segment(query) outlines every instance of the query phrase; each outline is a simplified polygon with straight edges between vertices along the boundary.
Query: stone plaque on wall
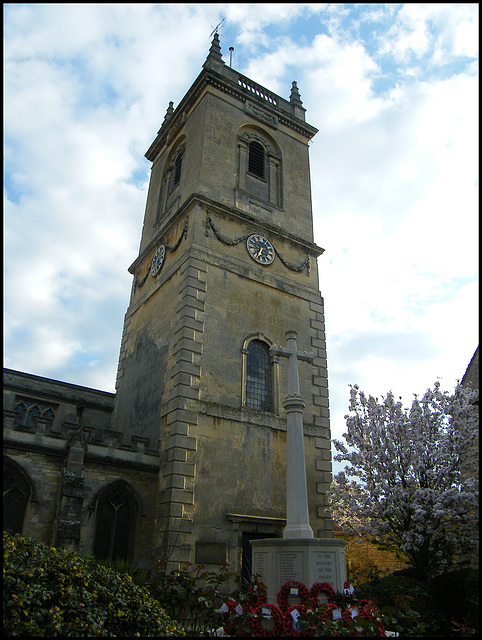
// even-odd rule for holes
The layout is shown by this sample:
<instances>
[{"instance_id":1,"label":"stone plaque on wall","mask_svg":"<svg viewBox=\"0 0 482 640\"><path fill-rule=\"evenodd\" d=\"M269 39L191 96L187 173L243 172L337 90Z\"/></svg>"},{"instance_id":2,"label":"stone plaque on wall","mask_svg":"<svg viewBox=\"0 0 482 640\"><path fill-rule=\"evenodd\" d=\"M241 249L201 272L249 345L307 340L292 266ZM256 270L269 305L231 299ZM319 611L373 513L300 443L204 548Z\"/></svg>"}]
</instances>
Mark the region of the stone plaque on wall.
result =
<instances>
[{"instance_id":1,"label":"stone plaque on wall","mask_svg":"<svg viewBox=\"0 0 482 640\"><path fill-rule=\"evenodd\" d=\"M197 541L196 545L195 562L201 564L222 564L226 562L227 552L226 545L214 542L203 542Z\"/></svg>"}]
</instances>

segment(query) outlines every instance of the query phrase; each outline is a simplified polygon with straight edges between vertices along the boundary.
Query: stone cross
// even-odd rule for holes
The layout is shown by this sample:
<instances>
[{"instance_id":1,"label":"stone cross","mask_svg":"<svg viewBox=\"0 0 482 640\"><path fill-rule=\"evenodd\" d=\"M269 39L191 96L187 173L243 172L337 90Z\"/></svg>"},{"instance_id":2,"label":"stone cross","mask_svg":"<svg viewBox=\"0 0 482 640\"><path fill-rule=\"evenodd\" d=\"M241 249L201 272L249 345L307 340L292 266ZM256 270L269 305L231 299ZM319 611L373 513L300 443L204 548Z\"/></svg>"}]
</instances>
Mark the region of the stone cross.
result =
<instances>
[{"instance_id":1,"label":"stone cross","mask_svg":"<svg viewBox=\"0 0 482 640\"><path fill-rule=\"evenodd\" d=\"M283 533L283 539L301 539L314 537L313 531L309 523L303 431L303 410L306 404L300 393L298 367L298 360L312 363L315 353L302 351L297 351L296 331L286 331L287 348L275 345L271 345L270 352L272 356L288 357L288 394L282 403L287 413L287 523Z\"/></svg>"}]
</instances>

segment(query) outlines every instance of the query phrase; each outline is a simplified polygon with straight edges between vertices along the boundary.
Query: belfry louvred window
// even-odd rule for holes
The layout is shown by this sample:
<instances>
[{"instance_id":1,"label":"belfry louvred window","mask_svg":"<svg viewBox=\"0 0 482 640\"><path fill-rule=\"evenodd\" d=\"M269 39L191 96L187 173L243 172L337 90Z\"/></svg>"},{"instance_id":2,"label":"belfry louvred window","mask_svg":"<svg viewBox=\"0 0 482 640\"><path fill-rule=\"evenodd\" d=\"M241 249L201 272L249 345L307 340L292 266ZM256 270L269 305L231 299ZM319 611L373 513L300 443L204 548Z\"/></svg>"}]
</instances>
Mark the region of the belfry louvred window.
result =
<instances>
[{"instance_id":1,"label":"belfry louvred window","mask_svg":"<svg viewBox=\"0 0 482 640\"><path fill-rule=\"evenodd\" d=\"M248 159L248 172L257 177L265 180L265 152L263 147L258 141L254 141L249 144Z\"/></svg>"},{"instance_id":2,"label":"belfry louvred window","mask_svg":"<svg viewBox=\"0 0 482 640\"><path fill-rule=\"evenodd\" d=\"M174 165L173 186L174 187L178 185L180 181L182 165L183 156L182 153L179 153L176 158Z\"/></svg>"}]
</instances>

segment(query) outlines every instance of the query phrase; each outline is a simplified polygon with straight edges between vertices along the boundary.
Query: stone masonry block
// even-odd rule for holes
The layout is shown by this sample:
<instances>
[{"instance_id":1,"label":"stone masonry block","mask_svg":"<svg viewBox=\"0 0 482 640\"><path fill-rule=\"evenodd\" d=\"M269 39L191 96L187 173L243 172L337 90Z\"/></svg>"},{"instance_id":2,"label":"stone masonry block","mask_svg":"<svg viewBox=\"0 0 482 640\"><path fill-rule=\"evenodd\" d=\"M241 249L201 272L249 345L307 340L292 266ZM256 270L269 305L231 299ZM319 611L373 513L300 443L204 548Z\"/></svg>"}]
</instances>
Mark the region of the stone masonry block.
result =
<instances>
[{"instance_id":1,"label":"stone masonry block","mask_svg":"<svg viewBox=\"0 0 482 640\"><path fill-rule=\"evenodd\" d=\"M315 447L319 449L326 449L330 450L331 446L331 442L329 439L325 438L316 437L315 440Z\"/></svg>"},{"instance_id":2,"label":"stone masonry block","mask_svg":"<svg viewBox=\"0 0 482 640\"><path fill-rule=\"evenodd\" d=\"M328 386L328 382L327 378L320 376L313 376L313 384L319 387L323 387L327 388Z\"/></svg>"},{"instance_id":3,"label":"stone masonry block","mask_svg":"<svg viewBox=\"0 0 482 640\"><path fill-rule=\"evenodd\" d=\"M325 407L329 407L328 399L327 397L321 396L313 396L313 404L317 406Z\"/></svg>"},{"instance_id":4,"label":"stone masonry block","mask_svg":"<svg viewBox=\"0 0 482 640\"><path fill-rule=\"evenodd\" d=\"M176 385L182 384L185 385L190 386L192 377L190 374L181 372L172 375L171 377L173 380L173 384Z\"/></svg>"},{"instance_id":5,"label":"stone masonry block","mask_svg":"<svg viewBox=\"0 0 482 640\"><path fill-rule=\"evenodd\" d=\"M313 360L313 366L320 367L326 370L327 362L326 357L326 353L323 357L319 355L315 356Z\"/></svg>"},{"instance_id":6,"label":"stone masonry block","mask_svg":"<svg viewBox=\"0 0 482 640\"><path fill-rule=\"evenodd\" d=\"M191 270L189 269L194 268L199 271L204 273L208 271L208 265L205 263L195 258L191 258L183 264L180 269L181 275L187 270Z\"/></svg>"},{"instance_id":7,"label":"stone masonry block","mask_svg":"<svg viewBox=\"0 0 482 640\"><path fill-rule=\"evenodd\" d=\"M182 316L184 317L178 321L175 326L175 332L184 327L187 327L197 332L202 332L204 329L204 322L191 317Z\"/></svg>"},{"instance_id":8,"label":"stone masonry block","mask_svg":"<svg viewBox=\"0 0 482 640\"><path fill-rule=\"evenodd\" d=\"M323 340L318 338L314 338L311 340L311 344L312 348L318 348L324 351L325 351L326 347L326 345L325 340ZM322 354L318 354L319 356Z\"/></svg>"},{"instance_id":9,"label":"stone masonry block","mask_svg":"<svg viewBox=\"0 0 482 640\"><path fill-rule=\"evenodd\" d=\"M178 434L175 434L167 438L165 447L166 451L174 447L178 447L190 450L196 450L197 447L196 442L196 438L182 435Z\"/></svg>"},{"instance_id":10,"label":"stone masonry block","mask_svg":"<svg viewBox=\"0 0 482 640\"><path fill-rule=\"evenodd\" d=\"M166 480L166 488L169 489L174 488L183 490L185 487L185 480L186 480L185 476L172 474Z\"/></svg>"},{"instance_id":11,"label":"stone masonry block","mask_svg":"<svg viewBox=\"0 0 482 640\"><path fill-rule=\"evenodd\" d=\"M197 318L198 313L198 309L195 308L188 305L184 305L177 311L177 315L180 321L184 318Z\"/></svg>"},{"instance_id":12,"label":"stone masonry block","mask_svg":"<svg viewBox=\"0 0 482 640\"><path fill-rule=\"evenodd\" d=\"M181 462L187 462L187 450L178 447L174 447L166 451L167 462L172 462L176 461Z\"/></svg>"},{"instance_id":13,"label":"stone masonry block","mask_svg":"<svg viewBox=\"0 0 482 640\"><path fill-rule=\"evenodd\" d=\"M190 375L199 377L201 372L201 368L199 365L195 365L189 362L181 361L172 367L171 372L172 377L178 374L182 373Z\"/></svg>"},{"instance_id":14,"label":"stone masonry block","mask_svg":"<svg viewBox=\"0 0 482 640\"><path fill-rule=\"evenodd\" d=\"M189 431L190 425L186 423L175 422L171 427L169 435L174 435L178 434L181 435L185 435L185 436L189 434Z\"/></svg>"},{"instance_id":15,"label":"stone masonry block","mask_svg":"<svg viewBox=\"0 0 482 640\"><path fill-rule=\"evenodd\" d=\"M310 324L311 328L324 332L325 330L325 325L324 323L320 321L315 319L311 319L310 322Z\"/></svg>"},{"instance_id":16,"label":"stone masonry block","mask_svg":"<svg viewBox=\"0 0 482 640\"><path fill-rule=\"evenodd\" d=\"M195 267L185 264L180 270L181 275L185 277L190 277L196 280L198 280L202 279L203 275L203 274L200 270Z\"/></svg>"},{"instance_id":17,"label":"stone masonry block","mask_svg":"<svg viewBox=\"0 0 482 640\"><path fill-rule=\"evenodd\" d=\"M177 409L170 412L167 416L167 425L170 425L177 421L181 422L185 422L191 424L197 424L198 420L197 413L193 411L190 411L182 409Z\"/></svg>"},{"instance_id":18,"label":"stone masonry block","mask_svg":"<svg viewBox=\"0 0 482 640\"><path fill-rule=\"evenodd\" d=\"M312 302L310 302L309 305L310 306L310 310L314 311L317 313L319 313L323 314L324 312L324 308L323 304Z\"/></svg>"},{"instance_id":19,"label":"stone masonry block","mask_svg":"<svg viewBox=\"0 0 482 640\"><path fill-rule=\"evenodd\" d=\"M165 477L175 474L183 475L187 477L194 477L195 473L195 465L191 463L183 462L174 460L165 464L162 469L162 475Z\"/></svg>"},{"instance_id":20,"label":"stone masonry block","mask_svg":"<svg viewBox=\"0 0 482 640\"><path fill-rule=\"evenodd\" d=\"M185 324L183 322L180 327L175 332L175 334L178 340L184 338L195 341L195 331L192 329L183 325Z\"/></svg>"},{"instance_id":21,"label":"stone masonry block","mask_svg":"<svg viewBox=\"0 0 482 640\"><path fill-rule=\"evenodd\" d=\"M181 350L187 349L195 354L202 354L202 344L194 341L187 338L180 338L174 346L173 349L173 354L175 355Z\"/></svg>"},{"instance_id":22,"label":"stone masonry block","mask_svg":"<svg viewBox=\"0 0 482 640\"><path fill-rule=\"evenodd\" d=\"M175 397L188 398L198 400L199 398L199 389L193 388L192 386L188 386L183 384L178 384L180 385L176 385L169 395L170 399L177 398Z\"/></svg>"},{"instance_id":23,"label":"stone masonry block","mask_svg":"<svg viewBox=\"0 0 482 640\"><path fill-rule=\"evenodd\" d=\"M177 312L181 311L185 306L202 311L206 310L205 309L205 302L192 295L190 295L185 292L184 291L183 298L177 303L176 308Z\"/></svg>"},{"instance_id":24,"label":"stone masonry block","mask_svg":"<svg viewBox=\"0 0 482 640\"><path fill-rule=\"evenodd\" d=\"M206 292L206 283L196 278L190 276L186 276L182 281L179 287L179 292L183 291L188 287L192 287L193 290Z\"/></svg>"},{"instance_id":25,"label":"stone masonry block","mask_svg":"<svg viewBox=\"0 0 482 640\"><path fill-rule=\"evenodd\" d=\"M331 472L331 463L330 461L317 459L316 462L316 467L317 471L330 472Z\"/></svg>"}]
</instances>

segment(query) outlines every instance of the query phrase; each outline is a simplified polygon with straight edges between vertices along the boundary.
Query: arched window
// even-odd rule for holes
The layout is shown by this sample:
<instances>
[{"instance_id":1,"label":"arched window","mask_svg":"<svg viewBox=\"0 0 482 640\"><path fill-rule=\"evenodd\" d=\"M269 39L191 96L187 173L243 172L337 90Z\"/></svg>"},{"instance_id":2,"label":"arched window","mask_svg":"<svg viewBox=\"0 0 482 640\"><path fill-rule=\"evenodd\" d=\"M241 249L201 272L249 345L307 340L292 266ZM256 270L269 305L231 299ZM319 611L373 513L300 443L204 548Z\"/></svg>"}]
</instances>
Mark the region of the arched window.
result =
<instances>
[{"instance_id":1,"label":"arched window","mask_svg":"<svg viewBox=\"0 0 482 640\"><path fill-rule=\"evenodd\" d=\"M181 152L177 154L175 159L173 168L172 188L176 187L180 181L182 165L183 157L183 153Z\"/></svg>"},{"instance_id":2,"label":"arched window","mask_svg":"<svg viewBox=\"0 0 482 640\"><path fill-rule=\"evenodd\" d=\"M126 560L130 557L132 548L137 510L134 497L127 487L119 483L112 487L100 497L97 504L95 534L93 553L97 558L115 560L119 558Z\"/></svg>"},{"instance_id":3,"label":"arched window","mask_svg":"<svg viewBox=\"0 0 482 640\"><path fill-rule=\"evenodd\" d=\"M55 416L55 408L51 406L28 400L23 399L18 401L15 406L14 411L19 414L19 426L31 427L32 418L39 417L52 421Z\"/></svg>"},{"instance_id":4,"label":"arched window","mask_svg":"<svg viewBox=\"0 0 482 640\"><path fill-rule=\"evenodd\" d=\"M11 531L14 533L22 533L25 511L31 495L31 489L25 474L8 461L4 461L3 486L3 528Z\"/></svg>"},{"instance_id":5,"label":"arched window","mask_svg":"<svg viewBox=\"0 0 482 640\"><path fill-rule=\"evenodd\" d=\"M179 202L180 195L178 187L181 182L186 144L185 137L181 137L181 142L177 142L166 163L160 182L159 200L156 218L156 223L160 222L164 214L172 207L174 203Z\"/></svg>"},{"instance_id":6,"label":"arched window","mask_svg":"<svg viewBox=\"0 0 482 640\"><path fill-rule=\"evenodd\" d=\"M280 148L272 135L258 127L247 125L243 125L238 132L237 142L238 156L238 173L236 195L237 202L248 204L253 201L252 197L281 209L282 205L282 161Z\"/></svg>"},{"instance_id":7,"label":"arched window","mask_svg":"<svg viewBox=\"0 0 482 640\"><path fill-rule=\"evenodd\" d=\"M265 178L265 152L263 147L258 141L250 142L248 149L248 172L255 176L264 180Z\"/></svg>"},{"instance_id":8,"label":"arched window","mask_svg":"<svg viewBox=\"0 0 482 640\"><path fill-rule=\"evenodd\" d=\"M246 370L246 381L245 402L246 406L267 411L273 411L273 379L271 357L269 351L269 346L261 340L254 339L250 342L247 349Z\"/></svg>"}]
</instances>

